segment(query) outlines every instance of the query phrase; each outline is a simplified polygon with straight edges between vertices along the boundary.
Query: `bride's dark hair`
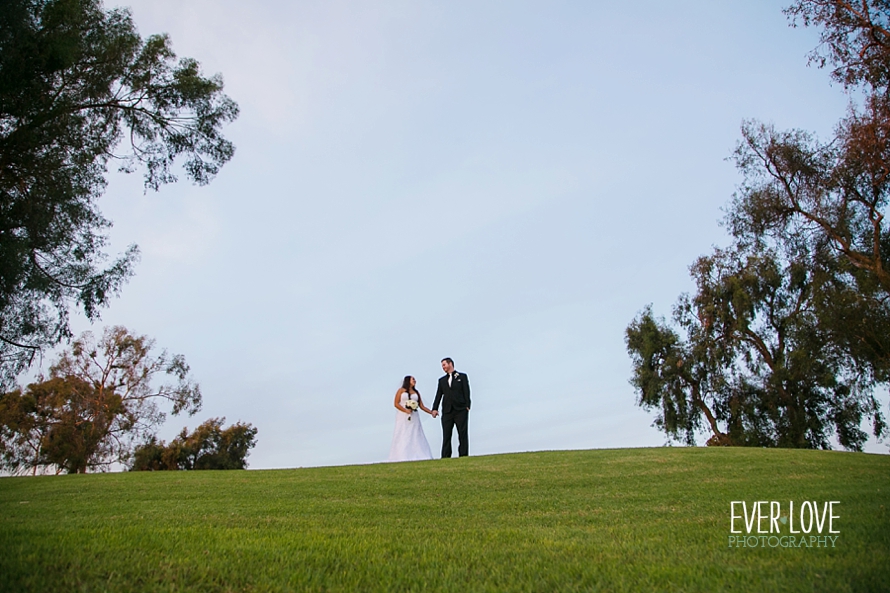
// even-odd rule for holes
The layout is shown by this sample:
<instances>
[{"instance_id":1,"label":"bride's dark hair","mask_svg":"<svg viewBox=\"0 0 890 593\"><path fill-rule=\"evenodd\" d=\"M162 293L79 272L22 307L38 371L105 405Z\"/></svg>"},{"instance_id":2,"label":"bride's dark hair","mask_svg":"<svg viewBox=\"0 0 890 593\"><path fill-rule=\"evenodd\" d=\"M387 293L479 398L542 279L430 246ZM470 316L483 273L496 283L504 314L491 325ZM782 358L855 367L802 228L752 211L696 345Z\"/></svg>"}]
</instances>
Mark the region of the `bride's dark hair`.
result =
<instances>
[{"instance_id":1,"label":"bride's dark hair","mask_svg":"<svg viewBox=\"0 0 890 593\"><path fill-rule=\"evenodd\" d=\"M411 393L412 389L414 392L419 394L419 392L416 388L411 388L410 382L413 377L409 375L404 377L402 387L406 392Z\"/></svg>"}]
</instances>

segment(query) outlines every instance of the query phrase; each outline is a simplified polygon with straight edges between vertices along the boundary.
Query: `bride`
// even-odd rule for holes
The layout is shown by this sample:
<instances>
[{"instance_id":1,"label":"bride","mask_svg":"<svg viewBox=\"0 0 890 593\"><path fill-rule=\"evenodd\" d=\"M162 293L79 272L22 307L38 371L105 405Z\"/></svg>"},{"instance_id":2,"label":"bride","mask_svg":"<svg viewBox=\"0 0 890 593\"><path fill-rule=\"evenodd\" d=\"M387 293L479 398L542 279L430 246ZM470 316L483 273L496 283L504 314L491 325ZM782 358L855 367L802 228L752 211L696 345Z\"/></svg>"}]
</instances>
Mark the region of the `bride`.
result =
<instances>
[{"instance_id":1,"label":"bride","mask_svg":"<svg viewBox=\"0 0 890 593\"><path fill-rule=\"evenodd\" d=\"M416 402L419 409L427 413L432 413L423 403L419 392L415 389L416 381L413 376L406 376L403 381L402 387L395 393L394 406L397 410L395 426L391 448L388 461L408 461L432 459L432 454L421 424L419 414L406 405L409 400Z\"/></svg>"}]
</instances>

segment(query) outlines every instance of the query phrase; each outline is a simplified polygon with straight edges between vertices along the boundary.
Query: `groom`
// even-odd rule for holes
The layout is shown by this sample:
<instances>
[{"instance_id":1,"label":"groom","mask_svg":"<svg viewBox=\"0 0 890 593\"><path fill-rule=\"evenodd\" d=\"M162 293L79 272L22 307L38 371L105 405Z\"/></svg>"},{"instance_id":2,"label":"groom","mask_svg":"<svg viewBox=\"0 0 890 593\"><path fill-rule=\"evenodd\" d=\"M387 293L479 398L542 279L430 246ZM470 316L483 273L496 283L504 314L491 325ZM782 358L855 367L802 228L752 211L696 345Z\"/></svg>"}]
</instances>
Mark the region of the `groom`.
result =
<instances>
[{"instance_id":1,"label":"groom","mask_svg":"<svg viewBox=\"0 0 890 593\"><path fill-rule=\"evenodd\" d=\"M460 457L468 456L469 441L468 436L468 416L470 409L470 389L467 375L454 370L454 364L451 358L444 358L441 362L445 375L439 379L437 391L432 409L432 414L434 418L438 416L438 410L440 402L442 403L442 427L443 431L442 458L450 458L452 454L452 428L457 427L459 442L458 453Z\"/></svg>"}]
</instances>

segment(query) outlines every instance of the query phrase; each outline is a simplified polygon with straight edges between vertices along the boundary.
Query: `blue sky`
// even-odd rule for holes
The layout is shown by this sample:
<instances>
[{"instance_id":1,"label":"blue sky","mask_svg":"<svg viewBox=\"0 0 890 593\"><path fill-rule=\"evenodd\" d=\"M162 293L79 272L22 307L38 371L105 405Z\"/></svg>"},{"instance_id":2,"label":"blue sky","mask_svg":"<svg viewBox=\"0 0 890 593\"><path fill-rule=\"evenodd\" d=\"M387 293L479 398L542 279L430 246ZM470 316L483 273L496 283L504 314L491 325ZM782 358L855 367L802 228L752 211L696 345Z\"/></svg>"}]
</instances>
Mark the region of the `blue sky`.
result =
<instances>
[{"instance_id":1,"label":"blue sky","mask_svg":"<svg viewBox=\"0 0 890 593\"><path fill-rule=\"evenodd\" d=\"M142 35L169 32L178 55L198 58L206 73L221 73L242 114L226 131L238 148L234 158L207 188L184 182L144 195L139 175L113 175L100 207L113 222L112 252L138 242L143 254L136 274L98 324L121 324L186 357L204 392L205 407L195 418L169 418L161 434L165 439L214 415L253 423L260 430L250 467L263 468L376 462L387 458L395 413L391 400L404 374L414 375L425 399L432 400L441 357L450 356L470 378L474 403L470 421L471 455L534 450L662 445L665 438L650 426L654 417L636 407L622 331L647 303L666 316L680 293L691 289L687 268L694 258L727 241L718 221L739 180L729 157L745 117L827 134L844 111L847 99L822 70L806 67L806 55L818 42L815 31L789 28L778 1L592 2L245 2L230 0L141 0L128 3ZM442 444L438 423L426 417L424 426L434 452ZM886 445L872 443L868 449L886 453Z\"/></svg>"}]
</instances>

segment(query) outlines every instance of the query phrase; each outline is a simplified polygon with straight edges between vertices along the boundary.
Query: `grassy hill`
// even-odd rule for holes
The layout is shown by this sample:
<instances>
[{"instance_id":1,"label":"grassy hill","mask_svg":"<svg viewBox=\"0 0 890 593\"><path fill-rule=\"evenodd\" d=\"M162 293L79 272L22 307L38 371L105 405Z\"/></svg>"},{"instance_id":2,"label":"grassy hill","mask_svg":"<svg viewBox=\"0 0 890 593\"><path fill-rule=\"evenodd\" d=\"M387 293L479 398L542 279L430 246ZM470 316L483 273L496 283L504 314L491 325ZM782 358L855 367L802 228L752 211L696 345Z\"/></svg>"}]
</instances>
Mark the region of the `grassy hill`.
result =
<instances>
[{"instance_id":1,"label":"grassy hill","mask_svg":"<svg viewBox=\"0 0 890 593\"><path fill-rule=\"evenodd\" d=\"M527 453L410 463L266 471L170 472L0 479L0 591L425 591L890 591L890 456L817 451L696 448L660 448ZM730 501L757 501L794 501L796 510L806 501L841 501L834 507L836 542L818 547L777 546L730 547ZM780 522L782 535L789 542L789 525Z\"/></svg>"}]
</instances>

